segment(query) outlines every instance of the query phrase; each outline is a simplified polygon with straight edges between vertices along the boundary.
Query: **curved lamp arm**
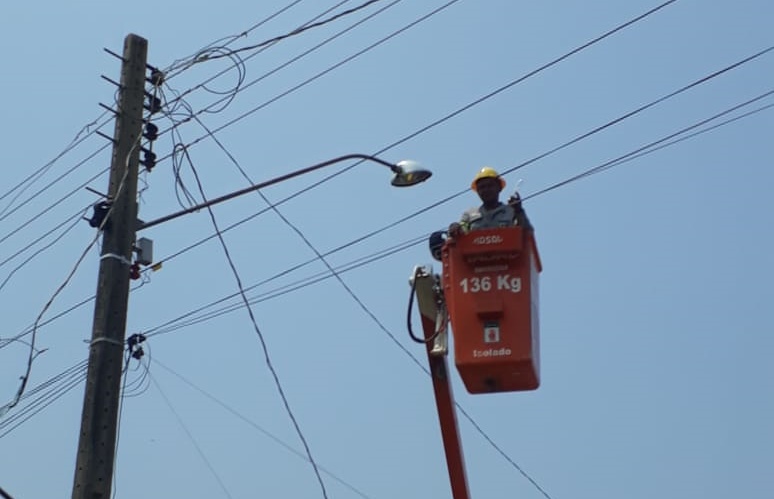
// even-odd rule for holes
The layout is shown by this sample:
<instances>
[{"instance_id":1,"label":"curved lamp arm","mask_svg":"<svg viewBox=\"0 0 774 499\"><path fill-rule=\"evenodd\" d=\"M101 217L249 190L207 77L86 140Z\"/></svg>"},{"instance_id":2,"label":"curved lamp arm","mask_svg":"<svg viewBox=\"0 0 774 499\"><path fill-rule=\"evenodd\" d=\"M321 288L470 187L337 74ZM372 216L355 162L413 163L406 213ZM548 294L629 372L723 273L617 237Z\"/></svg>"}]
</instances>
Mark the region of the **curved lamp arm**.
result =
<instances>
[{"instance_id":1,"label":"curved lamp arm","mask_svg":"<svg viewBox=\"0 0 774 499\"><path fill-rule=\"evenodd\" d=\"M339 162L356 159L367 160L383 165L391 169L395 175L390 183L394 186L399 187L411 186L426 180L433 174L428 170L421 168L417 162L408 160L402 161L396 164L390 163L375 156L355 153L342 156L325 161L245 188L210 200L206 202L165 216L148 222L138 221L137 231L142 230L199 210L284 181L299 176L303 175Z\"/></svg>"}]
</instances>

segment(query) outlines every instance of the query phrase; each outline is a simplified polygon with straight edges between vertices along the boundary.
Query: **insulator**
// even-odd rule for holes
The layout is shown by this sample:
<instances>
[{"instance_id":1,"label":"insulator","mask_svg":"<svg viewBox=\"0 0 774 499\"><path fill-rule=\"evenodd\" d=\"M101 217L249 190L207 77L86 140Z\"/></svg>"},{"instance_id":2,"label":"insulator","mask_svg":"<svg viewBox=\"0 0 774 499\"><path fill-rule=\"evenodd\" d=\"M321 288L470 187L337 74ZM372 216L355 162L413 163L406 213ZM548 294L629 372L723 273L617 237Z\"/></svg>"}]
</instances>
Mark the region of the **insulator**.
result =
<instances>
[{"instance_id":1,"label":"insulator","mask_svg":"<svg viewBox=\"0 0 774 499\"><path fill-rule=\"evenodd\" d=\"M93 209L94 211L92 216L89 220L89 224L91 227L98 228L102 226L103 222L111 207L111 203L107 201L102 201L93 205ZM110 223L109 219L103 226L104 230L108 230Z\"/></svg>"},{"instance_id":2,"label":"insulator","mask_svg":"<svg viewBox=\"0 0 774 499\"><path fill-rule=\"evenodd\" d=\"M148 96L149 103L144 106L152 115L160 111L162 106L160 98L153 96Z\"/></svg>"},{"instance_id":3,"label":"insulator","mask_svg":"<svg viewBox=\"0 0 774 499\"><path fill-rule=\"evenodd\" d=\"M143 149L143 160L139 162L149 171L150 171L155 167L156 163L156 159L157 157L155 153L146 149Z\"/></svg>"},{"instance_id":4,"label":"insulator","mask_svg":"<svg viewBox=\"0 0 774 499\"><path fill-rule=\"evenodd\" d=\"M159 129L155 124L148 122L145 126L144 137L151 141L155 141L158 137L158 133Z\"/></svg>"}]
</instances>

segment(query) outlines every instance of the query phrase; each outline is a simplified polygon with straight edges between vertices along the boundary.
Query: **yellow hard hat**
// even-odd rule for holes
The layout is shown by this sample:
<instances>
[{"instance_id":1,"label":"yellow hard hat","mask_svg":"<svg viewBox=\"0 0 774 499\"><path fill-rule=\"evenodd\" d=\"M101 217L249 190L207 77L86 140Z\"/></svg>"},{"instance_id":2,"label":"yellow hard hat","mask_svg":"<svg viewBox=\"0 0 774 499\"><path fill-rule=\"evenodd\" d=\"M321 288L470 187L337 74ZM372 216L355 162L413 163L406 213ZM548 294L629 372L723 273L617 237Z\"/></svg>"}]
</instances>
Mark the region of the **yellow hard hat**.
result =
<instances>
[{"instance_id":1,"label":"yellow hard hat","mask_svg":"<svg viewBox=\"0 0 774 499\"><path fill-rule=\"evenodd\" d=\"M483 178L495 178L499 180L500 184L501 190L505 187L506 183L504 179L502 179L496 170L490 167L483 167L476 175L473 180L471 184L472 190L477 191L476 185L477 181Z\"/></svg>"}]
</instances>

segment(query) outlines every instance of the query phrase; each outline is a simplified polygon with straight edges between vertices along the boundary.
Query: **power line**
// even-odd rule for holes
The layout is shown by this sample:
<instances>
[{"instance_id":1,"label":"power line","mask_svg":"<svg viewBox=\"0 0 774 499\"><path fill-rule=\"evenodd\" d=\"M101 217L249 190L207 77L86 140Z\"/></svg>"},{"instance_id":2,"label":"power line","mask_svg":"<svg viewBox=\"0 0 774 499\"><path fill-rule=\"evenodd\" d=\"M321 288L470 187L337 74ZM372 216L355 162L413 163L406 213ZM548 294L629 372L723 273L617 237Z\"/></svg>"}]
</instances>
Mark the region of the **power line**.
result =
<instances>
[{"instance_id":1,"label":"power line","mask_svg":"<svg viewBox=\"0 0 774 499\"><path fill-rule=\"evenodd\" d=\"M450 1L418 19L350 56L341 61L268 100L218 127L212 130L213 134L217 133L276 101L294 92L328 73L329 73L396 36L428 19L460 0L450 0ZM186 147L191 147L206 138L210 137L210 133L196 139L186 144ZM171 156L169 155L160 159L159 162Z\"/></svg>"},{"instance_id":2,"label":"power line","mask_svg":"<svg viewBox=\"0 0 774 499\"><path fill-rule=\"evenodd\" d=\"M362 236L324 253L325 256L340 251L390 228L402 222L441 204L459 194L455 194L439 201L393 223ZM672 141L657 147L660 149L697 136L719 127L768 109L771 106L764 106L748 113L696 132L685 138ZM71 306L47 320L40 323L40 327L46 325L76 310L94 299L93 295ZM246 289L253 289L316 261L316 259L311 259L296 265ZM159 261L166 262L180 255L197 247L216 236L216 234L212 234ZM10 338L0 339L0 349L32 332L32 325ZM221 233L239 226L268 211L266 208L221 230ZM213 303L216 303L232 298L237 295L231 295ZM644 151L635 156L640 157L650 152ZM534 198L539 193L528 196Z\"/></svg>"},{"instance_id":3,"label":"power line","mask_svg":"<svg viewBox=\"0 0 774 499\"><path fill-rule=\"evenodd\" d=\"M69 152L111 120L108 120L100 124L97 122L108 113L105 111L93 121L85 125L81 129L67 146L51 160L30 174L20 182L0 196L1 201L20 188L24 187L21 192L10 201L8 205L0 211L0 215L3 215L23 192L32 185L40 178L60 159ZM93 130L89 130L93 126L97 127Z\"/></svg>"},{"instance_id":4,"label":"power line","mask_svg":"<svg viewBox=\"0 0 774 499\"><path fill-rule=\"evenodd\" d=\"M79 192L90 183L108 171L109 167L102 170L56 201L51 204L43 210L24 222L19 226L13 230L7 233L0 239L1 244L17 233L30 225L35 221L53 209L60 204Z\"/></svg>"},{"instance_id":5,"label":"power line","mask_svg":"<svg viewBox=\"0 0 774 499\"><path fill-rule=\"evenodd\" d=\"M211 43L201 49L191 56L181 59L176 60L169 66L162 71L166 74L167 80L176 76L192 66L200 55L214 47L227 47L240 38L245 37L252 31L272 20L301 2L303 0L296 0L263 19L241 33L222 38ZM180 67L185 67L177 73L174 73L175 70L180 69ZM222 45L219 45L223 40L229 40ZM348 0L343 1L345 2L340 2L337 6L347 2ZM215 77L219 76L224 73L220 72Z\"/></svg>"},{"instance_id":6,"label":"power line","mask_svg":"<svg viewBox=\"0 0 774 499\"><path fill-rule=\"evenodd\" d=\"M612 29L582 45L477 99L386 146L375 152L374 155L378 155L403 143L453 118L527 79L559 63L571 56L640 21L678 0L670 0ZM200 137L186 145L191 146L233 124L284 96L292 92L373 48L402 32L436 14L458 0L452 0L417 20L325 70L230 121L213 130L208 134ZM353 168L363 161L358 161L335 173L331 174L274 204L277 206L306 192ZM449 201L467 192L467 190L462 190L426 208L425 211ZM401 223L423 212L423 210L395 223Z\"/></svg>"},{"instance_id":7,"label":"power line","mask_svg":"<svg viewBox=\"0 0 774 499\"><path fill-rule=\"evenodd\" d=\"M361 19L287 61L264 73L257 78L235 90L234 94L229 97L232 98L241 92L254 85L312 53L369 20L389 9L404 0L394 0L386 5ZM222 104L227 98L222 98L202 108L199 112L193 112L187 117L179 121L177 125L183 124L198 115L207 112L212 112L211 109L215 106L219 106L223 108ZM227 68L208 79L202 84L198 85L183 92L176 96L176 99L167 104L173 106L175 102L209 82L223 74L232 68ZM261 52L257 52L243 59L245 61ZM165 134L168 130L161 132ZM340 2L338 5L346 2Z\"/></svg>"},{"instance_id":8,"label":"power line","mask_svg":"<svg viewBox=\"0 0 774 499\"><path fill-rule=\"evenodd\" d=\"M20 426L84 381L86 376L87 360L84 360L28 391L22 398L25 403L23 408L6 418L0 420L0 431L4 430L0 435L1 439ZM31 397L41 393L35 398ZM30 402L25 401L31 398Z\"/></svg>"},{"instance_id":9,"label":"power line","mask_svg":"<svg viewBox=\"0 0 774 499\"><path fill-rule=\"evenodd\" d=\"M163 364L155 358L153 362L175 376L186 384L218 405L233 415L295 455L308 462L307 455L299 451L256 423L237 411L232 407L195 384L176 371ZM369 499L369 496L355 487L350 483L339 477L318 464L320 470L356 494L365 499Z\"/></svg>"},{"instance_id":10,"label":"power line","mask_svg":"<svg viewBox=\"0 0 774 499\"><path fill-rule=\"evenodd\" d=\"M81 166L111 145L109 143L104 145L94 152L82 160L38 191L23 202L19 204L11 210L6 210L4 214L0 217L0 221L4 220L11 215L41 195L50 188ZM70 194L72 194L82 188L90 182L106 171L105 169L97 175L92 177ZM0 242L4 241L9 236L5 236ZM52 209L57 203L48 208ZM67 198L65 196L60 202Z\"/></svg>"},{"instance_id":11,"label":"power line","mask_svg":"<svg viewBox=\"0 0 774 499\"><path fill-rule=\"evenodd\" d=\"M185 424L179 414L175 409L170 400L153 375L148 371L148 375L151 381L161 395L163 399L174 416L178 424L183 430L199 455L220 486L227 497L231 498L233 497L230 493L224 482L217 472L205 453L199 445L191 432Z\"/></svg>"},{"instance_id":12,"label":"power line","mask_svg":"<svg viewBox=\"0 0 774 499\"><path fill-rule=\"evenodd\" d=\"M774 89L753 99L749 100L721 113L715 115L696 124L669 135L667 138L658 141L652 142L626 155L620 157L614 160L592 170L596 173L604 170L601 168L609 168L614 164L621 164L626 161L639 157L646 153L655 151L661 148L653 148L666 140L677 137L680 134L694 129L713 120L774 93ZM471 423L478 432L501 454L507 459L507 461L532 483L545 497L550 497L542 487L532 478L512 459L500 448L492 440L463 408L457 404L462 413ZM371 313L363 303L363 306L380 328L386 329L384 325ZM747 116L760 111L774 106L774 104L771 104L745 114ZM409 352L407 352L423 370L427 373L427 368L423 365ZM715 129L721 125L714 125L714 126L704 129L703 132ZM726 121L728 123L742 118L740 116ZM701 132L697 132L691 135L695 136Z\"/></svg>"},{"instance_id":13,"label":"power line","mask_svg":"<svg viewBox=\"0 0 774 499\"><path fill-rule=\"evenodd\" d=\"M288 33L274 37L256 44L229 51L230 54L235 54L241 52L254 50L280 41L290 37L296 36L308 30L323 26L343 17L354 13L382 0L368 0L359 6L349 9L325 19L296 29ZM215 56L206 56L193 62L198 63L223 57L223 55L217 55Z\"/></svg>"},{"instance_id":14,"label":"power line","mask_svg":"<svg viewBox=\"0 0 774 499\"><path fill-rule=\"evenodd\" d=\"M67 221L72 223L51 241L37 250L29 256L22 262L9 272L5 279L0 284L0 291L7 284L14 274L32 261L36 257L59 242L62 238L74 229L77 224L81 222L82 215L86 213L86 209L74 215L76 217L71 217L28 245L26 247L0 263L0 267L58 229L62 227Z\"/></svg>"},{"instance_id":15,"label":"power line","mask_svg":"<svg viewBox=\"0 0 774 499\"><path fill-rule=\"evenodd\" d=\"M211 206L206 207L228 263L238 286L239 292L247 310L254 329L259 339L264 355L266 365L270 372L289 418L306 452L322 491L323 497L327 499L327 492L323 481L306 439L292 410L281 383L277 372L272 363L267 344L259 327L245 293L240 276L232 259L227 245L220 231ZM185 154L195 178L202 198L206 200L206 196L195 168L186 149Z\"/></svg>"},{"instance_id":16,"label":"power line","mask_svg":"<svg viewBox=\"0 0 774 499\"><path fill-rule=\"evenodd\" d=\"M200 88L202 88L208 83L214 80L233 69L234 66L230 66L218 72L201 83L183 92L176 97L182 98ZM348 2L350 0L342 0L336 4L316 16L306 23L299 27L303 27L315 21L341 5ZM259 54L271 47L268 45L263 47L259 50L239 60L243 63ZM220 104L223 99L221 99L207 106L202 112L209 109L213 106ZM296 58L287 63L283 64L283 68L298 59ZM259 78L258 81L264 78L270 73L277 72L274 70ZM243 88L251 86L257 81L255 80Z\"/></svg>"},{"instance_id":17,"label":"power line","mask_svg":"<svg viewBox=\"0 0 774 499\"><path fill-rule=\"evenodd\" d=\"M756 102L774 93L772 90L735 106L728 110L714 115L710 118L703 120L699 123L684 128L660 140L652 142L647 145L588 171L597 173L616 165L635 159L677 143L689 139L773 107L774 103L762 106L738 116L733 117L682 137L677 137L677 135L696 128L702 124L706 124L718 117L725 116L731 112L751 103ZM49 394L46 399L42 398L38 404L44 405L12 428L0 435L1 438L70 390L79 383L82 377L75 380L70 380L70 386L62 389L54 396ZM458 403L458 408L461 412L492 446L508 460L512 465L517 466L515 462L486 435L469 414ZM0 422L0 429L7 427L12 422L27 414L27 412L21 412ZM30 390L23 398L30 396L39 391L45 386L52 384L56 377L37 388ZM534 197L559 187L555 185L551 187L525 197L525 199ZM584 176L588 176L592 173L585 173ZM85 360L81 367L85 368ZM667 140L670 136L674 140ZM58 377L65 376L65 372ZM566 185L566 181L560 185ZM425 371L424 366L420 365ZM76 366L70 370L76 369Z\"/></svg>"},{"instance_id":18,"label":"power line","mask_svg":"<svg viewBox=\"0 0 774 499\"><path fill-rule=\"evenodd\" d=\"M644 145L630 152L599 165L585 171L525 197L526 199L547 193L555 189L595 174L600 173L629 160L640 157L644 152L654 152L663 148L665 143L673 144L683 140L672 140L728 114L774 94L774 89L766 92L705 119L677 131L662 138ZM702 133L713 130L719 126L733 122L742 117L738 117L704 129ZM772 105L759 108L742 116L749 116L772 106ZM692 137L698 135L698 132L690 135Z\"/></svg>"},{"instance_id":19,"label":"power line","mask_svg":"<svg viewBox=\"0 0 774 499\"><path fill-rule=\"evenodd\" d=\"M21 382L16 394L10 402L0 407L0 418L17 405L26 388L32 368L33 361L37 357L35 346L38 326L43 316L48 309L59 294L65 289L90 250L97 242L102 230L109 219L112 212L115 206L114 202L107 212L94 237L76 261L73 267L64 280L45 304L36 319L31 332L30 346L25 371L21 378ZM128 168L116 189L114 201L121 196L128 172ZM129 150L133 149L137 144L134 144ZM138 136L137 143L142 136Z\"/></svg>"}]
</instances>

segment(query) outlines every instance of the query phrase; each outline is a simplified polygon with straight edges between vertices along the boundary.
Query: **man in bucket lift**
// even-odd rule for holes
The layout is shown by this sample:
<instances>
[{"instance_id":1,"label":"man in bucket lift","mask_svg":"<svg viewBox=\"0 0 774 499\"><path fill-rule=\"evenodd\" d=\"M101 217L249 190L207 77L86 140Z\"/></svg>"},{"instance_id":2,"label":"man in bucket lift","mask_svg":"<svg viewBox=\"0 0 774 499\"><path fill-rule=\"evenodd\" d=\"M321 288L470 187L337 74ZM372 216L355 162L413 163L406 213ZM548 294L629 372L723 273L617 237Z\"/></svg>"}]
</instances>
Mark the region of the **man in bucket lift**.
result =
<instances>
[{"instance_id":1,"label":"man in bucket lift","mask_svg":"<svg viewBox=\"0 0 774 499\"><path fill-rule=\"evenodd\" d=\"M492 167L483 167L474 178L471 184L471 189L477 193L482 202L481 206L470 208L464 212L460 221L450 224L448 231L448 237L454 237L473 230L502 227L514 225L521 226L529 230L534 230L522 206L520 196L517 191L505 204L498 199L506 183ZM430 237L429 244L431 253L436 260L441 260L441 249L444 243L444 231L436 231Z\"/></svg>"}]
</instances>

